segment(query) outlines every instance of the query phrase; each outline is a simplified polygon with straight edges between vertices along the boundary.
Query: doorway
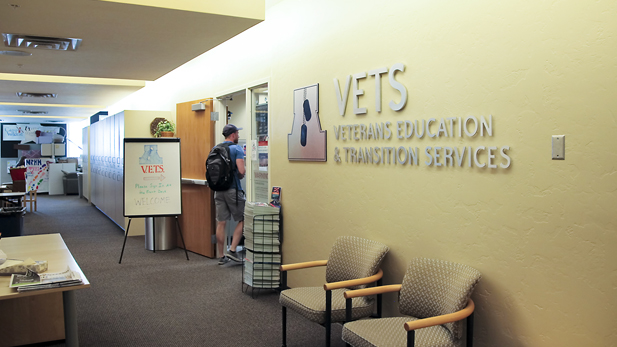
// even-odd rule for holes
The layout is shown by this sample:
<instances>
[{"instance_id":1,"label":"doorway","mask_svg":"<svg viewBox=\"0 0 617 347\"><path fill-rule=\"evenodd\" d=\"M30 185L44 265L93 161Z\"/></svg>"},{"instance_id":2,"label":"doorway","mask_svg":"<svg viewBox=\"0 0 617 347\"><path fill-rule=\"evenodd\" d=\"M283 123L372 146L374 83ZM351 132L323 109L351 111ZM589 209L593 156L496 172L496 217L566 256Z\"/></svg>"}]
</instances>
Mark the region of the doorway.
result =
<instances>
[{"instance_id":1,"label":"doorway","mask_svg":"<svg viewBox=\"0 0 617 347\"><path fill-rule=\"evenodd\" d=\"M256 86L239 90L216 97L217 105L214 109L219 111L217 130L217 143L223 142L222 129L227 124L232 124L241 129L238 144L244 149L246 174L241 181L241 185L246 195L248 201L269 202L269 147L268 84L264 83ZM232 220L226 224L226 239L227 245L231 244L231 237L238 222Z\"/></svg>"}]
</instances>

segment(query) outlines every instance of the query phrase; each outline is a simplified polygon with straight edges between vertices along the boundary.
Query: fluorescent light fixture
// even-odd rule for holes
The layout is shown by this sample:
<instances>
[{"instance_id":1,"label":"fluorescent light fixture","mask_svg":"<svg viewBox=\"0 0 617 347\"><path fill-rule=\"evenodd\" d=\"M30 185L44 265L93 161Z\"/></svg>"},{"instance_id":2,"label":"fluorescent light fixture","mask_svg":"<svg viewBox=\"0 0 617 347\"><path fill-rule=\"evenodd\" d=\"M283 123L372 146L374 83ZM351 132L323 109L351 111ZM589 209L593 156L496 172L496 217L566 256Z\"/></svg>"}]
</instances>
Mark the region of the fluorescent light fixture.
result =
<instances>
[{"instance_id":1,"label":"fluorescent light fixture","mask_svg":"<svg viewBox=\"0 0 617 347\"><path fill-rule=\"evenodd\" d=\"M33 54L28 52L13 50L2 50L4 51L0 51L0 55L15 56L30 56Z\"/></svg>"},{"instance_id":2,"label":"fluorescent light fixture","mask_svg":"<svg viewBox=\"0 0 617 347\"><path fill-rule=\"evenodd\" d=\"M48 111L42 111L24 110L17 110L18 112L22 112L24 114L38 115L41 114L48 114Z\"/></svg>"},{"instance_id":3,"label":"fluorescent light fixture","mask_svg":"<svg viewBox=\"0 0 617 347\"><path fill-rule=\"evenodd\" d=\"M39 115L3 115L3 117L8 118L45 118L50 119L48 118L65 119L69 119L82 120L87 119L90 117L88 116L59 116Z\"/></svg>"}]
</instances>

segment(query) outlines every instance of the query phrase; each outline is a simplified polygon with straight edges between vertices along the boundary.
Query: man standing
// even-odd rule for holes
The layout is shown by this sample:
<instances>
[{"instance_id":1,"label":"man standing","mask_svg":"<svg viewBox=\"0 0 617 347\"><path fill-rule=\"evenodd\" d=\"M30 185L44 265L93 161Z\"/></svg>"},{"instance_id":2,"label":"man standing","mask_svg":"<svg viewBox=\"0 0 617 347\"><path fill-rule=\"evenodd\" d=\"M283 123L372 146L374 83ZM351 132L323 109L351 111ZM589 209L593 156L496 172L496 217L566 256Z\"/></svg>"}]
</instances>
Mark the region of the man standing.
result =
<instances>
[{"instance_id":1,"label":"man standing","mask_svg":"<svg viewBox=\"0 0 617 347\"><path fill-rule=\"evenodd\" d=\"M244 177L245 173L244 150L237 144L239 137L239 128L232 124L226 124L223 130L224 143L232 143L229 147L231 160L237 168L234 172L234 181L230 189L223 191L215 191L214 197L216 209L217 226L216 231L218 253L222 255L218 263L220 265L227 263L230 259L238 262L242 261L236 253L236 249L242 236L244 221L245 194L241 186L240 179ZM238 222L233 234L232 242L228 251L224 253L225 233L226 222L233 216L234 220Z\"/></svg>"}]
</instances>

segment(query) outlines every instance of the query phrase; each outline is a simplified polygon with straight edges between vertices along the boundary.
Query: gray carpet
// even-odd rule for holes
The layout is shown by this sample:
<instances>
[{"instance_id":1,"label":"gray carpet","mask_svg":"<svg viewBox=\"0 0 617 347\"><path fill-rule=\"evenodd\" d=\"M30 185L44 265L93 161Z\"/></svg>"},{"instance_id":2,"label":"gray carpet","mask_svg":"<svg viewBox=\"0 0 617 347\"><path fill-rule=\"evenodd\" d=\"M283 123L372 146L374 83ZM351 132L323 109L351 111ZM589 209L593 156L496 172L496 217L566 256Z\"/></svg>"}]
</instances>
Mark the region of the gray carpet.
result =
<instances>
[{"instance_id":1,"label":"gray carpet","mask_svg":"<svg viewBox=\"0 0 617 347\"><path fill-rule=\"evenodd\" d=\"M256 299L242 292L241 265L231 263L221 266L214 260L189 252L190 261L186 260L183 249L153 252L145 250L143 237L128 237L122 264L118 264L124 235L122 230L96 208L76 196L58 196L38 195L38 212L28 212L24 218L24 231L25 235L55 233L60 233L91 284L91 288L77 291L79 338L82 346L281 346L281 311L276 291L262 291ZM288 311L288 346L324 346L325 330L322 326L309 322L293 312ZM333 328L332 347L345 346L340 337L342 326L335 324ZM43 344L47 346L64 346L62 342Z\"/></svg>"}]
</instances>

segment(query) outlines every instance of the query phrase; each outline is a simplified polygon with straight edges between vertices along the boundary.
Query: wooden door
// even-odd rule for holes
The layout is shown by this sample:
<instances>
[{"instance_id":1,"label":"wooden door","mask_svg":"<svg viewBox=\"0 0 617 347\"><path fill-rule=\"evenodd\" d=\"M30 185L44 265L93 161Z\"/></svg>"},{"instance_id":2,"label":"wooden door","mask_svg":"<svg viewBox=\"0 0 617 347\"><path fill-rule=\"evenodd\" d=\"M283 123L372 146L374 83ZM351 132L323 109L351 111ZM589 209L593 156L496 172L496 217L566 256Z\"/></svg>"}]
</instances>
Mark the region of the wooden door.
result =
<instances>
[{"instance_id":1,"label":"wooden door","mask_svg":"<svg viewBox=\"0 0 617 347\"><path fill-rule=\"evenodd\" d=\"M192 179L205 180L205 161L210 150L214 145L214 132L215 122L210 120L210 114L212 110L212 100L205 101L206 111L193 111L191 106L204 100L199 100L176 104L176 136L181 139L181 155L182 177ZM203 185L182 184L182 198L183 212L179 219L187 250L212 258L216 258L216 248L212 241L215 234L215 211L212 191ZM178 240L177 245L182 246L181 240Z\"/></svg>"}]
</instances>

